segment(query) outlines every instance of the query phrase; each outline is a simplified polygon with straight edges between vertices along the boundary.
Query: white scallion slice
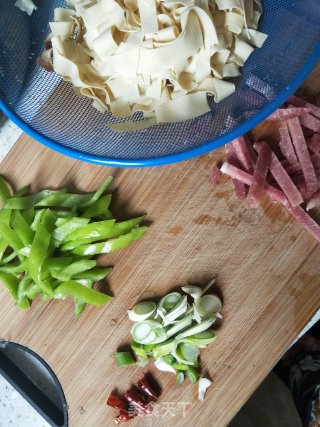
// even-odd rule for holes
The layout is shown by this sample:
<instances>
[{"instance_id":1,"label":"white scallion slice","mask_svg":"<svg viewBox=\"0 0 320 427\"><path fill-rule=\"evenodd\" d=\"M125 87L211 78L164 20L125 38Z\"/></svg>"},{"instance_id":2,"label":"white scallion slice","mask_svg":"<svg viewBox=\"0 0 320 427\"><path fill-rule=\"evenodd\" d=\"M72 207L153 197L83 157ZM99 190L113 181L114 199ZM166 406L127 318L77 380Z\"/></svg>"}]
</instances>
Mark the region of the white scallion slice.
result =
<instances>
[{"instance_id":1,"label":"white scallion slice","mask_svg":"<svg viewBox=\"0 0 320 427\"><path fill-rule=\"evenodd\" d=\"M216 278L211 279L209 282L203 289L197 286L190 286L182 287L182 290L189 295L192 296L195 301L196 301L212 286L215 282Z\"/></svg>"},{"instance_id":2,"label":"white scallion slice","mask_svg":"<svg viewBox=\"0 0 320 427\"><path fill-rule=\"evenodd\" d=\"M212 385L212 381L206 378L202 378L199 380L198 387L198 397L200 401L204 401L205 396L207 388L211 386Z\"/></svg>"},{"instance_id":3,"label":"white scallion slice","mask_svg":"<svg viewBox=\"0 0 320 427\"><path fill-rule=\"evenodd\" d=\"M161 357L157 359L156 359L154 363L155 366L158 370L163 371L169 372L176 373L175 369L170 365L168 363L164 361L162 357Z\"/></svg>"},{"instance_id":4,"label":"white scallion slice","mask_svg":"<svg viewBox=\"0 0 320 427\"><path fill-rule=\"evenodd\" d=\"M197 306L194 302L193 307L193 318L199 325L202 321L202 319L197 307Z\"/></svg>"},{"instance_id":5,"label":"white scallion slice","mask_svg":"<svg viewBox=\"0 0 320 427\"><path fill-rule=\"evenodd\" d=\"M188 304L187 300L187 296L184 296L176 306L170 311L165 314L163 321L163 325L166 326L170 324L187 311L189 307Z\"/></svg>"},{"instance_id":6,"label":"white scallion slice","mask_svg":"<svg viewBox=\"0 0 320 427\"><path fill-rule=\"evenodd\" d=\"M167 335L166 331L162 325L158 322L154 320L146 320L135 323L131 330L131 334L134 341L141 344L155 344L163 342L167 340Z\"/></svg>"},{"instance_id":7,"label":"white scallion slice","mask_svg":"<svg viewBox=\"0 0 320 427\"><path fill-rule=\"evenodd\" d=\"M187 287L182 287L182 290L189 295L195 300L196 300L201 297L202 293L202 289L200 287L196 286L185 286Z\"/></svg>"},{"instance_id":8,"label":"white scallion slice","mask_svg":"<svg viewBox=\"0 0 320 427\"><path fill-rule=\"evenodd\" d=\"M206 330L210 328L210 326L214 323L214 319L207 319L201 323L190 328L182 332L175 337L177 339L188 337L197 334Z\"/></svg>"},{"instance_id":9,"label":"white scallion slice","mask_svg":"<svg viewBox=\"0 0 320 427\"><path fill-rule=\"evenodd\" d=\"M160 301L158 305L158 309L164 309L166 313L174 309L177 305L182 299L183 298L181 294L178 292L173 292L164 296Z\"/></svg>"},{"instance_id":10,"label":"white scallion slice","mask_svg":"<svg viewBox=\"0 0 320 427\"><path fill-rule=\"evenodd\" d=\"M148 319L155 312L157 307L155 303L151 301L144 301L136 305L130 310L128 310L128 315L129 319L135 322L142 321Z\"/></svg>"},{"instance_id":11,"label":"white scallion slice","mask_svg":"<svg viewBox=\"0 0 320 427\"><path fill-rule=\"evenodd\" d=\"M219 297L215 295L209 294L211 295L206 295L201 297L200 299L195 302L195 306L201 317L206 317L214 315L220 311L222 307L222 303Z\"/></svg>"},{"instance_id":12,"label":"white scallion slice","mask_svg":"<svg viewBox=\"0 0 320 427\"><path fill-rule=\"evenodd\" d=\"M198 357L200 352L197 346L190 345L183 343L179 346L181 353L185 360L187 360L193 363L195 363Z\"/></svg>"},{"instance_id":13,"label":"white scallion slice","mask_svg":"<svg viewBox=\"0 0 320 427\"><path fill-rule=\"evenodd\" d=\"M192 324L192 315L189 315L185 317L178 322L177 322L172 326L167 329L167 336L170 337L174 336L175 335L179 332L186 328Z\"/></svg>"},{"instance_id":14,"label":"white scallion slice","mask_svg":"<svg viewBox=\"0 0 320 427\"><path fill-rule=\"evenodd\" d=\"M188 337L188 340L193 343L191 344L197 346L200 348L204 348L209 344L213 342L216 338L216 335L214 331L210 330L206 330L204 331Z\"/></svg>"},{"instance_id":15,"label":"white scallion slice","mask_svg":"<svg viewBox=\"0 0 320 427\"><path fill-rule=\"evenodd\" d=\"M179 340L174 340L172 350L172 354L176 359L179 363L186 365L194 366L196 361L199 354L199 349L196 347L191 345L191 341L190 343L187 339L183 339ZM189 353L189 349L190 347L190 352Z\"/></svg>"},{"instance_id":16,"label":"white scallion slice","mask_svg":"<svg viewBox=\"0 0 320 427\"><path fill-rule=\"evenodd\" d=\"M171 353L173 344L173 339L167 341L157 345L153 348L152 353L152 354L155 359L159 359L158 358L166 355Z\"/></svg>"}]
</instances>

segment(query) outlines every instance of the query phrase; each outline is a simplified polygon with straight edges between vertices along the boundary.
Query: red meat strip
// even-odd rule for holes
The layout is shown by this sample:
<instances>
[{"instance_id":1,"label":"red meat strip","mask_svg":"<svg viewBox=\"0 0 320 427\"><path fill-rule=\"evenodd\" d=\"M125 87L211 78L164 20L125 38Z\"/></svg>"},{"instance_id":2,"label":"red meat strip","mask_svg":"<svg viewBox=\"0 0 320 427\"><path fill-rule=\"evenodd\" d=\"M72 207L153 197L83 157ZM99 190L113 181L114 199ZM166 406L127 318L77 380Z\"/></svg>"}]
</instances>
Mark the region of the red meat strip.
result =
<instances>
[{"instance_id":1,"label":"red meat strip","mask_svg":"<svg viewBox=\"0 0 320 427\"><path fill-rule=\"evenodd\" d=\"M280 135L280 140L279 144L281 152L286 159L287 159L289 163L295 163L297 162L297 158L292 142L288 128L287 122L283 121L280 125L279 129Z\"/></svg>"},{"instance_id":2,"label":"red meat strip","mask_svg":"<svg viewBox=\"0 0 320 427\"><path fill-rule=\"evenodd\" d=\"M252 183L249 190L247 199L250 206L255 207L259 206L259 201L261 197L264 192L266 181L267 174L270 166L271 160L272 152L270 148L266 142L261 142L261 148L259 151L254 172L253 177Z\"/></svg>"},{"instance_id":3,"label":"red meat strip","mask_svg":"<svg viewBox=\"0 0 320 427\"><path fill-rule=\"evenodd\" d=\"M305 114L299 118L301 125L313 131L314 132L320 132L320 119L310 114Z\"/></svg>"},{"instance_id":4,"label":"red meat strip","mask_svg":"<svg viewBox=\"0 0 320 427\"><path fill-rule=\"evenodd\" d=\"M299 107L310 108L310 111L312 115L318 117L320 120L320 107L319 107L308 102L294 95L288 99L288 101L289 103L296 107Z\"/></svg>"},{"instance_id":5,"label":"red meat strip","mask_svg":"<svg viewBox=\"0 0 320 427\"><path fill-rule=\"evenodd\" d=\"M299 206L294 208L289 206L287 208L291 213L300 223L314 238L320 242L320 227L310 216L304 209Z\"/></svg>"},{"instance_id":6,"label":"red meat strip","mask_svg":"<svg viewBox=\"0 0 320 427\"><path fill-rule=\"evenodd\" d=\"M286 196L292 206L297 206L303 203L303 199L296 186L288 174L275 154L272 152L271 162L270 167L270 171L275 180L278 184ZM254 144L254 148L259 152L262 146L260 142Z\"/></svg>"},{"instance_id":7,"label":"red meat strip","mask_svg":"<svg viewBox=\"0 0 320 427\"><path fill-rule=\"evenodd\" d=\"M288 120L288 126L292 141L294 147L303 172L308 189L311 192L315 192L317 188L317 179L313 165L309 154L308 149L305 138L303 134L301 126L298 118L295 118Z\"/></svg>"},{"instance_id":8,"label":"red meat strip","mask_svg":"<svg viewBox=\"0 0 320 427\"><path fill-rule=\"evenodd\" d=\"M308 211L313 208L319 206L320 206L320 191L317 191L312 197L309 201L306 207L307 212Z\"/></svg>"},{"instance_id":9,"label":"red meat strip","mask_svg":"<svg viewBox=\"0 0 320 427\"><path fill-rule=\"evenodd\" d=\"M230 142L229 144L225 145L226 158L228 162L236 167L240 166L233 146ZM246 189L244 183L236 179L232 179L235 189L236 194L239 200L244 200L246 197Z\"/></svg>"},{"instance_id":10,"label":"red meat strip","mask_svg":"<svg viewBox=\"0 0 320 427\"><path fill-rule=\"evenodd\" d=\"M310 151L311 151L316 154L319 154L320 150L320 133L317 133L315 134L306 140L307 145Z\"/></svg>"},{"instance_id":11,"label":"red meat strip","mask_svg":"<svg viewBox=\"0 0 320 427\"><path fill-rule=\"evenodd\" d=\"M283 109L279 109L275 111L269 116L268 116L267 120L285 120L299 116L301 116L305 115L311 111L310 108L298 107L291 107L293 108Z\"/></svg>"},{"instance_id":12,"label":"red meat strip","mask_svg":"<svg viewBox=\"0 0 320 427\"><path fill-rule=\"evenodd\" d=\"M240 137L235 139L232 143L240 164L244 170L251 174L253 174L254 168L254 160L252 157L252 152L251 154L248 147L248 143L243 136Z\"/></svg>"},{"instance_id":13,"label":"red meat strip","mask_svg":"<svg viewBox=\"0 0 320 427\"><path fill-rule=\"evenodd\" d=\"M226 162L220 168L222 172L237 180L242 182L247 185L251 185L253 181L253 176L246 172ZM288 202L283 192L273 187L268 184L265 184L264 190L267 195L273 200L284 205L288 205Z\"/></svg>"}]
</instances>

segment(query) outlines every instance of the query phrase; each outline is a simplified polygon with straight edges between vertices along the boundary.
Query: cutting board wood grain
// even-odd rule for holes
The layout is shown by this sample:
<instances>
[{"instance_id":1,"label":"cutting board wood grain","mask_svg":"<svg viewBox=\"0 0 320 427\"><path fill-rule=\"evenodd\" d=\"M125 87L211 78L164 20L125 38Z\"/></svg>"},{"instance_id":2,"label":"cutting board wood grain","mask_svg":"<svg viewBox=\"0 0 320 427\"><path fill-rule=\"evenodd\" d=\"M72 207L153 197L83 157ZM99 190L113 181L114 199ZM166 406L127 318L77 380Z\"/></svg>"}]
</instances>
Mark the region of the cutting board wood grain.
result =
<instances>
[{"instance_id":1,"label":"cutting board wood grain","mask_svg":"<svg viewBox=\"0 0 320 427\"><path fill-rule=\"evenodd\" d=\"M251 210L236 200L230 179L224 177L220 185L214 186L211 180L211 166L224 157L221 150L186 162L159 168L122 170L81 163L48 150L24 135L0 165L0 172L17 188L30 183L35 191L45 187L57 188L66 186L81 191L92 191L109 175L115 176L111 189L113 196L112 208L119 220L146 212L150 230L142 239L123 251L101 257L99 263L115 267L105 289L116 297L102 309L90 307L78 320L73 317L73 305L71 300L48 302L35 301L30 311L19 311L5 290L0 287L0 338L17 342L32 348L49 363L58 376L66 395L69 409L70 427L99 427L112 425L116 411L105 406L106 398L114 388L124 392L141 377L143 372L151 371L162 386L162 394L158 409L152 416L134 419L132 426L158 426L225 427L286 350L306 323L320 306L320 257L319 246L309 234L279 206L266 201L261 208ZM224 298L223 318L217 326L218 338L210 347L201 353L202 372L214 379L214 384L208 391L205 403L197 402L197 387L190 384L176 386L173 374L156 372L151 364L146 368L133 367L115 368L113 353L129 342L131 322L127 318L127 310L141 299L157 298L174 288L188 284L205 285L213 275L218 275L216 289ZM305 87L308 94L319 81L318 69L311 77ZM255 134L266 131L263 126Z\"/></svg>"}]
</instances>

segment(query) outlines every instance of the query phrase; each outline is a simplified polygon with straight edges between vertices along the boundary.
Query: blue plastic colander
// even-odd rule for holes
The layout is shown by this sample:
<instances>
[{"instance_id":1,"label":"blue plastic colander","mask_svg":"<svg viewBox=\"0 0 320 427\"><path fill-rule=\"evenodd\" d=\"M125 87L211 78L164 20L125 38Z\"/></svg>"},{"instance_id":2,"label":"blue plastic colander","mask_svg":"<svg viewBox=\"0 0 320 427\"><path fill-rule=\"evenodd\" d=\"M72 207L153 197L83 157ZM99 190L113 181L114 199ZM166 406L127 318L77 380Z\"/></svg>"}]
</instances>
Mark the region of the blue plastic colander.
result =
<instances>
[{"instance_id":1,"label":"blue plastic colander","mask_svg":"<svg viewBox=\"0 0 320 427\"><path fill-rule=\"evenodd\" d=\"M35 61L43 49L43 42L49 31L48 22L52 20L54 7L66 6L64 0L41 0L37 11L30 17L14 6L15 0L0 0L0 109L27 133L41 143L61 153L77 159L105 165L129 167L162 165L187 159L211 151L253 128L279 106L299 87L320 58L320 0L263 0L264 13L258 28L270 36L263 47L254 51L242 71L242 76L234 80L237 88L234 94L219 104L212 103L211 112L198 118L175 124L163 124L143 131L131 133L115 133L106 126L108 121L117 122L110 114L101 114L92 107L90 100L77 97L69 83L64 82L54 73L48 73L36 66ZM138 114L133 119L140 119Z\"/></svg>"}]
</instances>

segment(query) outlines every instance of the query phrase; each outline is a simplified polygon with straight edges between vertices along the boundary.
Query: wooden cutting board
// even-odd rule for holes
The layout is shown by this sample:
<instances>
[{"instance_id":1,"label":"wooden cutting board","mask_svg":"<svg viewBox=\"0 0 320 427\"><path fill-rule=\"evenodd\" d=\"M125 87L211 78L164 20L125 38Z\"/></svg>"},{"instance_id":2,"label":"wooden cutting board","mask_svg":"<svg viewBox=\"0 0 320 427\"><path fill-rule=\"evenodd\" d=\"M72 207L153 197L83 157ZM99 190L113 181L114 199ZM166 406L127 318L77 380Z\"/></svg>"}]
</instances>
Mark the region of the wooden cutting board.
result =
<instances>
[{"instance_id":1,"label":"wooden cutting board","mask_svg":"<svg viewBox=\"0 0 320 427\"><path fill-rule=\"evenodd\" d=\"M105 406L105 399L116 386L123 393L148 370L152 371L163 388L158 410L153 416L135 419L130 425L139 426L176 426L225 427L286 350L303 327L320 306L320 258L319 245L280 207L267 202L259 209L249 211L244 203L240 204L235 197L231 181L225 177L219 187L211 183L211 166L222 157L222 150L182 163L154 169L121 170L85 164L62 156L43 147L24 135L0 166L0 171L16 188L31 183L33 191L45 187L69 187L84 191L94 191L108 174L114 175L112 208L119 220L146 212L150 231L138 242L121 252L101 257L101 263L115 267L108 283L108 289L115 297L113 301L101 309L91 307L78 319L73 318L73 303L69 300L46 303L36 300L29 311L19 311L5 290L0 287L0 338L18 342L31 348L46 360L56 373L64 389L69 407L70 427L99 427L111 425L116 411ZM214 385L209 389L205 403L197 402L197 387L189 384L176 386L173 374L156 372L151 365L143 369L138 367L116 368L113 355L118 348L129 342L131 322L128 321L126 311L141 299L159 297L172 289L190 283L204 286L214 274L218 275L217 288L224 299L223 320L218 324L218 339L201 354L202 371L214 379ZM315 74L307 88L311 92L319 74Z\"/></svg>"}]
</instances>

